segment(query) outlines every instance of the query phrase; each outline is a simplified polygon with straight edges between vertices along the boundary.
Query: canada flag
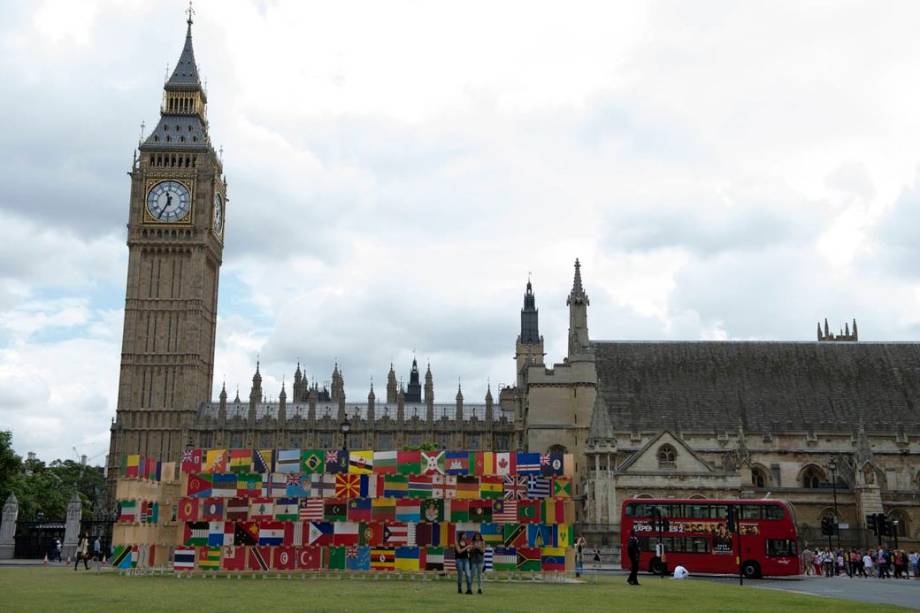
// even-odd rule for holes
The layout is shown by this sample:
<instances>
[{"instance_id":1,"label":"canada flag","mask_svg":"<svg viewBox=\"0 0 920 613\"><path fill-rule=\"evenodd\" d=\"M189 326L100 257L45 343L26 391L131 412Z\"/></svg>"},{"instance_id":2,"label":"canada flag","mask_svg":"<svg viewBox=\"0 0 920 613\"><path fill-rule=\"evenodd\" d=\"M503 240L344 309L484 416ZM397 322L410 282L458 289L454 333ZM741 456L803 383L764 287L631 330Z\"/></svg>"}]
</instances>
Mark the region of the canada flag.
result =
<instances>
[{"instance_id":1,"label":"canada flag","mask_svg":"<svg viewBox=\"0 0 920 613\"><path fill-rule=\"evenodd\" d=\"M512 453L505 452L495 453L495 458L496 474L504 476L512 474L516 472L515 467L515 455Z\"/></svg>"}]
</instances>

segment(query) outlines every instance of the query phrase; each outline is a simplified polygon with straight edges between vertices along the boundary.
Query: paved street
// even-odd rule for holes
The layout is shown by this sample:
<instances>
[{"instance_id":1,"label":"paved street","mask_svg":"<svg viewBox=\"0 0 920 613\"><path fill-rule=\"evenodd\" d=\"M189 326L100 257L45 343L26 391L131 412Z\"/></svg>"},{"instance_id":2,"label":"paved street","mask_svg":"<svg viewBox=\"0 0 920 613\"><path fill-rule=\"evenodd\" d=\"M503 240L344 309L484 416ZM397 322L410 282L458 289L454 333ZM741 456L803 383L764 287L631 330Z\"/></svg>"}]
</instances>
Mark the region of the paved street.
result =
<instances>
[{"instance_id":1,"label":"paved street","mask_svg":"<svg viewBox=\"0 0 920 613\"><path fill-rule=\"evenodd\" d=\"M920 610L920 579L904 580L852 579L844 576L834 578L808 577L746 581L745 587L750 586L759 589L770 589L803 593L872 603L896 605ZM731 579L725 577L713 578L696 578L706 580L723 582L730 581L737 582L737 578Z\"/></svg>"}]
</instances>

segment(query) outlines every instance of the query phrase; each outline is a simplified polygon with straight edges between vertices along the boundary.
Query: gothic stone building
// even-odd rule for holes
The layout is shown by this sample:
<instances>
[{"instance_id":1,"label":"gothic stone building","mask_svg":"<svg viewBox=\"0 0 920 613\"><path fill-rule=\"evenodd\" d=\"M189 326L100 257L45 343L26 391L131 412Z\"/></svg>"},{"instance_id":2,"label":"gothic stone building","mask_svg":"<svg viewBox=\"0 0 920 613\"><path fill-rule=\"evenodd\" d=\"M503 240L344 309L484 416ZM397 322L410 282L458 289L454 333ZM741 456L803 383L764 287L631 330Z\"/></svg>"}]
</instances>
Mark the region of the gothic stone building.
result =
<instances>
[{"instance_id":1,"label":"gothic stone building","mask_svg":"<svg viewBox=\"0 0 920 613\"><path fill-rule=\"evenodd\" d=\"M378 402L372 387L365 403L346 402L342 372L335 366L329 391L308 380L297 365L290 400L284 387L275 402L266 400L257 364L248 400L228 400L225 388L216 402L211 401L219 273L228 200L221 160L210 143L206 111L207 100L195 63L189 19L185 44L174 72L165 84L159 124L141 145L132 169L128 230L129 257L123 342L116 420L112 423L109 470L115 476L121 453L140 453L175 459L187 445L237 447L336 447L341 444L339 425L347 416L352 425L349 447L382 449L427 443L453 448L560 450L574 454L581 521L608 529L617 523L621 500L631 496L707 497L768 496L792 501L800 526L813 527L834 510L834 488L841 521L862 527L866 513L884 512L897 521L901 538L916 543L920 535L920 344L859 342L856 323L837 336L820 327L814 342L648 342L591 340L588 331L588 299L577 260L569 305L568 351L561 363L546 365L533 287L527 284L516 346L516 384L502 389L495 405L490 390L482 404L466 404L459 388L454 403L435 404L430 366L423 387L414 361L407 389L398 384L391 364L385 402Z\"/></svg>"}]
</instances>

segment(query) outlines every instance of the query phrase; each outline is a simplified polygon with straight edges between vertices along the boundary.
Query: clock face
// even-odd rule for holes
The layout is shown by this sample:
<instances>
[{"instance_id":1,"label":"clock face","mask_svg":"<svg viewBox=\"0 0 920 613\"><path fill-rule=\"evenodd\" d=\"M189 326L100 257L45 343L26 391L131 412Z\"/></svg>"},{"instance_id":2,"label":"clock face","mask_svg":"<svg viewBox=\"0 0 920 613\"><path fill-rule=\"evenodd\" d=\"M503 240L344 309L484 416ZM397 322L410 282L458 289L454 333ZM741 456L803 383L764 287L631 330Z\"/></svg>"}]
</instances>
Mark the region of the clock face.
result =
<instances>
[{"instance_id":1,"label":"clock face","mask_svg":"<svg viewBox=\"0 0 920 613\"><path fill-rule=\"evenodd\" d=\"M213 219L212 221L214 232L219 235L222 233L222 229L224 218L223 201L219 193L215 193L215 196L213 210Z\"/></svg>"},{"instance_id":2,"label":"clock face","mask_svg":"<svg viewBox=\"0 0 920 613\"><path fill-rule=\"evenodd\" d=\"M147 201L147 209L150 215L157 221L170 223L180 221L188 215L191 203L188 187L176 181L167 180L158 183L148 192Z\"/></svg>"}]
</instances>

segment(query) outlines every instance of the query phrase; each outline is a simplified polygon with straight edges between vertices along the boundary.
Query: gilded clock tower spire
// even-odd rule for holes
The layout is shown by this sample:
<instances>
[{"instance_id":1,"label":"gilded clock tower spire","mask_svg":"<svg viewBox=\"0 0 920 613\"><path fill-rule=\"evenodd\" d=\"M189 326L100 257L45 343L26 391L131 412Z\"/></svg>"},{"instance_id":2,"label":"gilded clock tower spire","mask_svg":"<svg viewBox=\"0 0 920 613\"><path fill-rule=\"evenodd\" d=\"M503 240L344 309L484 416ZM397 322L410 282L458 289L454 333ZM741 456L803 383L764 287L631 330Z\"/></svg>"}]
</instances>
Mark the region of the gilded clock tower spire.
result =
<instances>
[{"instance_id":1,"label":"gilded clock tower spire","mask_svg":"<svg viewBox=\"0 0 920 613\"><path fill-rule=\"evenodd\" d=\"M210 399L213 375L219 273L222 257L227 185L224 178L221 160L212 147L207 123L207 95L200 81L192 40L192 9L188 13L185 43L174 70L165 83L158 124L139 147L139 156L130 171L131 187L127 239L129 252L123 337L116 420L112 427L109 461L110 476L114 477L123 453L139 453L166 459L177 457L188 441L188 427L200 404Z\"/></svg>"}]
</instances>

